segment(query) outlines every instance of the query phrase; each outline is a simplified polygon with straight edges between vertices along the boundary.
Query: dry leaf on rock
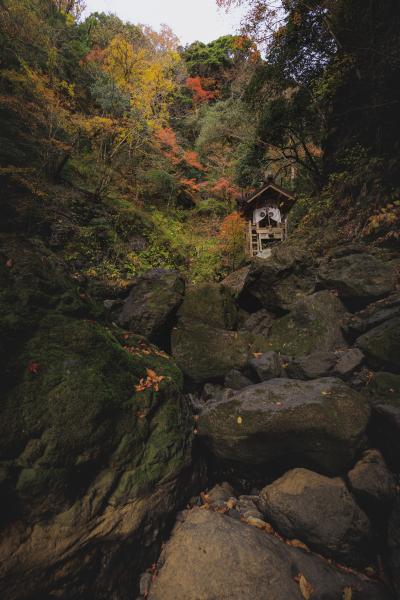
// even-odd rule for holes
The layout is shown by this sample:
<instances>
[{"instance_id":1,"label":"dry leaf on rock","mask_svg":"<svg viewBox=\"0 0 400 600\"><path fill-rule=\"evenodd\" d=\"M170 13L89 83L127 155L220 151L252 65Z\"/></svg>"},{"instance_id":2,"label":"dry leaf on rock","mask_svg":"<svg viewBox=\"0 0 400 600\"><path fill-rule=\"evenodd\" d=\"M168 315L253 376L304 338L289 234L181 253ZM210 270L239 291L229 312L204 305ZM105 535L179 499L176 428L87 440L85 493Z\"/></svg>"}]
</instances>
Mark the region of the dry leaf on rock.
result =
<instances>
[{"instance_id":1,"label":"dry leaf on rock","mask_svg":"<svg viewBox=\"0 0 400 600\"><path fill-rule=\"evenodd\" d=\"M302 595L305 600L310 600L314 591L312 586L311 585L307 580L303 574L299 574L295 579L295 580L299 585L300 591Z\"/></svg>"},{"instance_id":2,"label":"dry leaf on rock","mask_svg":"<svg viewBox=\"0 0 400 600\"><path fill-rule=\"evenodd\" d=\"M352 600L352 588L350 587L345 587L343 591L343 600Z\"/></svg>"}]
</instances>

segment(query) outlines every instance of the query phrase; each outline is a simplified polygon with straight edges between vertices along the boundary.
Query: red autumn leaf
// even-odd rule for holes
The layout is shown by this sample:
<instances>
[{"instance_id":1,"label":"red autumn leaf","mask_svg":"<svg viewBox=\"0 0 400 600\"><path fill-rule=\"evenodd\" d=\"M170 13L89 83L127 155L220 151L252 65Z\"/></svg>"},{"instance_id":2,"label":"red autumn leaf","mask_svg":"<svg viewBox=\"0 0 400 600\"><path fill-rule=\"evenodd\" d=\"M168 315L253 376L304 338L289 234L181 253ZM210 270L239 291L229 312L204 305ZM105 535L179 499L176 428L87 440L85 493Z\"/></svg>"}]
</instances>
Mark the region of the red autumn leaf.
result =
<instances>
[{"instance_id":1,"label":"red autumn leaf","mask_svg":"<svg viewBox=\"0 0 400 600\"><path fill-rule=\"evenodd\" d=\"M40 366L38 363L34 362L30 362L28 366L28 372L32 374L37 374L40 368Z\"/></svg>"}]
</instances>

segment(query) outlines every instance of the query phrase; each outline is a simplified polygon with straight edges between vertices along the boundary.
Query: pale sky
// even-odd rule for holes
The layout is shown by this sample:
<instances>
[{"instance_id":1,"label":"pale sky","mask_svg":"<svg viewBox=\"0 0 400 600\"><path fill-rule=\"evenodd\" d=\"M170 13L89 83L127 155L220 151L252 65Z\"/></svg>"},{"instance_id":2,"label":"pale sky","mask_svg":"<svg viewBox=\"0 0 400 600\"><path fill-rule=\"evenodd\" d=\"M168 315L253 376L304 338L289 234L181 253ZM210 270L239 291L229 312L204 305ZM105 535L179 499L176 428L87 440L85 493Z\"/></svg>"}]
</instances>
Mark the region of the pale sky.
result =
<instances>
[{"instance_id":1,"label":"pale sky","mask_svg":"<svg viewBox=\"0 0 400 600\"><path fill-rule=\"evenodd\" d=\"M232 10L227 14L222 10L218 9L215 0L86 0L86 7L85 16L95 11L99 12L114 13L122 19L136 24L140 23L149 25L154 29L158 30L161 24L165 23L171 27L174 32L180 39L182 44L189 43L198 40L205 42L211 41L223 35L236 33L240 23L241 11L238 9Z\"/></svg>"}]
</instances>

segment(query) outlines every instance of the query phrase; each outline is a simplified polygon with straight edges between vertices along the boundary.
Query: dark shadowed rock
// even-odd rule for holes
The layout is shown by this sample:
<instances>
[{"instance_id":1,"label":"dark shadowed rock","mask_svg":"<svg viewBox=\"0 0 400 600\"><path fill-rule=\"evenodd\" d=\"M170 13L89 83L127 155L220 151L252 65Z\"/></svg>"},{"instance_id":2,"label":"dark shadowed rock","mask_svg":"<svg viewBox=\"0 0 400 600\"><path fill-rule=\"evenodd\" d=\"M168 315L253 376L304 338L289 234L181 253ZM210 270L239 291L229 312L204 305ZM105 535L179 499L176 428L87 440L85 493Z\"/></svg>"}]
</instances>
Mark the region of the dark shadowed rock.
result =
<instances>
[{"instance_id":1,"label":"dark shadowed rock","mask_svg":"<svg viewBox=\"0 0 400 600\"><path fill-rule=\"evenodd\" d=\"M348 474L348 480L350 488L360 504L366 508L385 510L385 506L389 505L394 498L396 490L394 477L387 467L383 457L379 450L371 449L365 452L362 457Z\"/></svg>"},{"instance_id":2,"label":"dark shadowed rock","mask_svg":"<svg viewBox=\"0 0 400 600\"><path fill-rule=\"evenodd\" d=\"M388 320L396 317L400 317L400 292L395 292L388 297L370 304L367 307L353 315L345 324L345 332L354 339L364 333Z\"/></svg>"},{"instance_id":3,"label":"dark shadowed rock","mask_svg":"<svg viewBox=\"0 0 400 600\"><path fill-rule=\"evenodd\" d=\"M400 316L385 322L370 330L359 337L356 342L357 347L361 349L365 355L370 366L377 369L384 368L391 370L400 371Z\"/></svg>"},{"instance_id":4,"label":"dark shadowed rock","mask_svg":"<svg viewBox=\"0 0 400 600\"><path fill-rule=\"evenodd\" d=\"M242 292L245 286L251 267L250 265L247 265L235 271L222 280L221 284L230 291L232 295L236 298L238 298Z\"/></svg>"},{"instance_id":5,"label":"dark shadowed rock","mask_svg":"<svg viewBox=\"0 0 400 600\"><path fill-rule=\"evenodd\" d=\"M285 370L283 366L285 358L280 356L278 353L271 351L254 356L249 360L248 365L256 374L259 381L265 381L274 378L284 376Z\"/></svg>"},{"instance_id":6,"label":"dark shadowed rock","mask_svg":"<svg viewBox=\"0 0 400 600\"><path fill-rule=\"evenodd\" d=\"M211 327L230 330L235 327L237 320L237 309L231 293L225 287L220 284L214 283L202 283L204 284L193 286L188 289L182 304L178 312L179 322L187 324L196 323L200 322Z\"/></svg>"},{"instance_id":7,"label":"dark shadowed rock","mask_svg":"<svg viewBox=\"0 0 400 600\"><path fill-rule=\"evenodd\" d=\"M276 317L265 309L260 309L254 313L249 316L244 322L240 328L241 329L255 334L259 334L264 336L268 336L272 323Z\"/></svg>"},{"instance_id":8,"label":"dark shadowed rock","mask_svg":"<svg viewBox=\"0 0 400 600\"><path fill-rule=\"evenodd\" d=\"M374 445L376 445L382 452L391 469L395 470L396 472L400 471L400 375L385 372L375 373L364 390L370 401L372 408L372 416L369 429L369 434Z\"/></svg>"},{"instance_id":9,"label":"dark shadowed rock","mask_svg":"<svg viewBox=\"0 0 400 600\"><path fill-rule=\"evenodd\" d=\"M171 339L172 353L180 368L189 378L198 383L216 379L223 379L227 373L233 369L241 369L246 364L252 340L251 336L245 332L236 332L213 328L200 322L184 325L173 329Z\"/></svg>"},{"instance_id":10,"label":"dark shadowed rock","mask_svg":"<svg viewBox=\"0 0 400 600\"><path fill-rule=\"evenodd\" d=\"M315 281L310 254L300 247L282 244L273 249L271 257L264 259L258 259L253 262L242 292L242 297L248 297L252 298L265 308L271 310L288 310L301 298L315 291Z\"/></svg>"},{"instance_id":11,"label":"dark shadowed rock","mask_svg":"<svg viewBox=\"0 0 400 600\"><path fill-rule=\"evenodd\" d=\"M301 574L312 587L312 600L340 600L346 587L354 590L352 600L384 600L390 598L383 587L366 579L336 568L320 558L301 550L286 545L271 535L226 516L213 512L194 508L186 514L186 520L176 526L170 540L166 545L161 558L162 566L150 591L149 600L304 600L297 579Z\"/></svg>"},{"instance_id":12,"label":"dark shadowed rock","mask_svg":"<svg viewBox=\"0 0 400 600\"><path fill-rule=\"evenodd\" d=\"M239 371L235 369L229 371L225 377L224 382L225 387L230 388L234 390L240 390L248 386L253 384L254 382L244 375Z\"/></svg>"},{"instance_id":13,"label":"dark shadowed rock","mask_svg":"<svg viewBox=\"0 0 400 600\"><path fill-rule=\"evenodd\" d=\"M336 474L348 468L362 447L370 413L369 405L363 397L338 379L326 378L307 382L282 378L270 380L244 389L225 399L206 406L200 415L198 431L218 459L235 464L239 468L253 468L264 474L266 465L276 462L291 466L307 466L331 474Z\"/></svg>"},{"instance_id":14,"label":"dark shadowed rock","mask_svg":"<svg viewBox=\"0 0 400 600\"><path fill-rule=\"evenodd\" d=\"M299 539L312 549L328 557L335 558L347 564L360 565L368 560L368 547L371 541L370 523L366 515L358 506L341 478L330 478L305 469L294 469L264 488L260 494L261 502L260 507L266 518L270 522L285 536L291 539Z\"/></svg>"},{"instance_id":15,"label":"dark shadowed rock","mask_svg":"<svg viewBox=\"0 0 400 600\"><path fill-rule=\"evenodd\" d=\"M335 367L335 372L340 376L345 378L349 376L358 368L362 365L364 358L363 353L357 348L352 348L342 351L337 351L337 361Z\"/></svg>"},{"instance_id":16,"label":"dark shadowed rock","mask_svg":"<svg viewBox=\"0 0 400 600\"><path fill-rule=\"evenodd\" d=\"M373 255L364 253L360 254L352 254L338 258L324 261L318 270L317 275L320 284L327 288L338 290L340 297L353 302L366 302L383 297L394 290L396 283L396 272L394 268Z\"/></svg>"},{"instance_id":17,"label":"dark shadowed rock","mask_svg":"<svg viewBox=\"0 0 400 600\"><path fill-rule=\"evenodd\" d=\"M396 594L397 592L396 598L400 598L400 495L398 495L393 509L390 516L388 526L388 536L389 558L389 566L391 578Z\"/></svg>"},{"instance_id":18,"label":"dark shadowed rock","mask_svg":"<svg viewBox=\"0 0 400 600\"><path fill-rule=\"evenodd\" d=\"M314 379L328 376L333 374L337 358L335 352L331 351L322 351L312 353L306 356L296 358L288 361L287 366L285 370L288 377L296 379Z\"/></svg>"},{"instance_id":19,"label":"dark shadowed rock","mask_svg":"<svg viewBox=\"0 0 400 600\"><path fill-rule=\"evenodd\" d=\"M289 314L273 322L268 340L269 345L271 350L293 356L303 356L319 351L330 351L347 346L342 333L341 325L347 314L342 302L333 294L328 291L322 291L306 297L296 303Z\"/></svg>"},{"instance_id":20,"label":"dark shadowed rock","mask_svg":"<svg viewBox=\"0 0 400 600\"><path fill-rule=\"evenodd\" d=\"M208 503L214 505L218 506L226 502L231 498L235 496L235 492L232 486L228 482L224 482L216 485L206 494L206 499Z\"/></svg>"},{"instance_id":21,"label":"dark shadowed rock","mask_svg":"<svg viewBox=\"0 0 400 600\"><path fill-rule=\"evenodd\" d=\"M133 280L133 285L128 297L125 301L118 321L121 326L131 331L145 336L151 339L158 337L163 333L163 329L168 326L168 322L182 301L185 288L185 282L178 272L159 269L154 269Z\"/></svg>"}]
</instances>

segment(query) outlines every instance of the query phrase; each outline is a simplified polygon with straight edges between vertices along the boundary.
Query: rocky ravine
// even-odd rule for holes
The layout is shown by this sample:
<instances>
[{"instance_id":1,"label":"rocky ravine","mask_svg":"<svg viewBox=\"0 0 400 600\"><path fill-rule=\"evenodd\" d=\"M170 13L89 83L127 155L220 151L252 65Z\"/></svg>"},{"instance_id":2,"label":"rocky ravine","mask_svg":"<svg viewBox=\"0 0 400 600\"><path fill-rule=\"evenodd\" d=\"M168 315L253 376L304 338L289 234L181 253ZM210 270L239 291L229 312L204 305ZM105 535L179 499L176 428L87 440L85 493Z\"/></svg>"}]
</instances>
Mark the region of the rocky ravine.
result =
<instances>
[{"instance_id":1,"label":"rocky ravine","mask_svg":"<svg viewBox=\"0 0 400 600\"><path fill-rule=\"evenodd\" d=\"M11 599L78 598L219 600L312 599L390 599L400 592L400 507L397 482L400 465L400 294L398 290L398 257L359 246L340 247L318 261L296 246L280 245L269 260L257 260L219 284L207 284L187 289L179 274L157 270L133 281L126 297L105 301L108 323L97 306L78 291L57 264L50 274L42 257L30 272L19 247L9 268L3 265L2 326L6 372L2 410L1 464L3 509L0 589ZM200 455L207 459L210 491L197 495L206 488ZM178 510L182 509L170 537L159 556L161 541L167 539Z\"/></svg>"}]
</instances>

